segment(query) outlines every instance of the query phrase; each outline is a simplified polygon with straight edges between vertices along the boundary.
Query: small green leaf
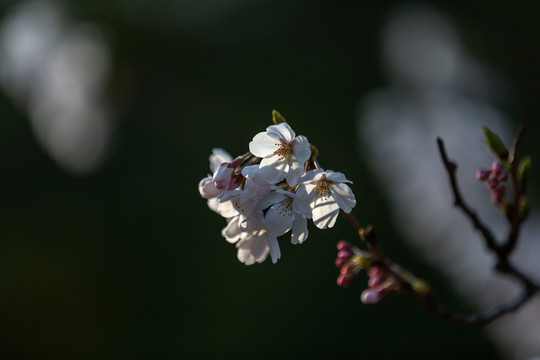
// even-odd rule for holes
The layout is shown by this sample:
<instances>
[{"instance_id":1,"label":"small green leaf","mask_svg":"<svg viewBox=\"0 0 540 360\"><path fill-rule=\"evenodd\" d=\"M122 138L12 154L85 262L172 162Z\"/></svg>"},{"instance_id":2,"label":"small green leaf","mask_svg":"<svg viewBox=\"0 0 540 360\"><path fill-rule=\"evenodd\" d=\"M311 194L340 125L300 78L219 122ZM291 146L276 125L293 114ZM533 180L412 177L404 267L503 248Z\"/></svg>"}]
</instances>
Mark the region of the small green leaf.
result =
<instances>
[{"instance_id":1,"label":"small green leaf","mask_svg":"<svg viewBox=\"0 0 540 360\"><path fill-rule=\"evenodd\" d=\"M519 163L518 170L519 177L522 179L527 178L529 174L531 165L531 160L530 156L524 156Z\"/></svg>"},{"instance_id":2,"label":"small green leaf","mask_svg":"<svg viewBox=\"0 0 540 360\"><path fill-rule=\"evenodd\" d=\"M276 125L280 123L286 123L286 121L284 117L276 110L273 110L272 112L272 116L274 124L276 124Z\"/></svg>"},{"instance_id":3,"label":"small green leaf","mask_svg":"<svg viewBox=\"0 0 540 360\"><path fill-rule=\"evenodd\" d=\"M488 146L493 153L500 159L506 161L508 158L509 153L507 149L501 140L499 136L486 127L483 127L483 131L485 136L485 141Z\"/></svg>"},{"instance_id":4,"label":"small green leaf","mask_svg":"<svg viewBox=\"0 0 540 360\"><path fill-rule=\"evenodd\" d=\"M520 161L518 167L518 178L520 182L521 187L521 191L523 194L526 192L528 180L531 164L531 160L530 156L524 156Z\"/></svg>"}]
</instances>

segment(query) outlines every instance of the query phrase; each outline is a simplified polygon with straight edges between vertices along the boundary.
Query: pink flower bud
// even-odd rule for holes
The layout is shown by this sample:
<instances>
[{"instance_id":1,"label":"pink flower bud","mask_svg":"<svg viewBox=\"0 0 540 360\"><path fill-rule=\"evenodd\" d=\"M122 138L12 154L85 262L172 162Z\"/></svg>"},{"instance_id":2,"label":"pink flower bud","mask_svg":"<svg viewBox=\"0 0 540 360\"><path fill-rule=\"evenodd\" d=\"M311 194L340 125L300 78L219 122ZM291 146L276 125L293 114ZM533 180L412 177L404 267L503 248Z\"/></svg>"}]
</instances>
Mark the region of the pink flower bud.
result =
<instances>
[{"instance_id":1,"label":"pink flower bud","mask_svg":"<svg viewBox=\"0 0 540 360\"><path fill-rule=\"evenodd\" d=\"M501 173L504 172L503 166L498 162L494 162L492 165L492 170L494 175L496 176Z\"/></svg>"},{"instance_id":2,"label":"pink flower bud","mask_svg":"<svg viewBox=\"0 0 540 360\"><path fill-rule=\"evenodd\" d=\"M348 259L340 257L337 257L335 263L336 267L340 268L346 263Z\"/></svg>"},{"instance_id":3,"label":"pink flower bud","mask_svg":"<svg viewBox=\"0 0 540 360\"><path fill-rule=\"evenodd\" d=\"M507 181L508 177L508 174L505 172L501 172L500 174L496 175L496 179L500 182L504 182Z\"/></svg>"},{"instance_id":4,"label":"pink flower bud","mask_svg":"<svg viewBox=\"0 0 540 360\"><path fill-rule=\"evenodd\" d=\"M489 170L482 169L478 170L476 174L476 178L480 181L485 181L487 180L491 173L491 171Z\"/></svg>"},{"instance_id":5,"label":"pink flower bud","mask_svg":"<svg viewBox=\"0 0 540 360\"><path fill-rule=\"evenodd\" d=\"M351 244L343 240L338 242L337 247L338 250L351 250Z\"/></svg>"},{"instance_id":6,"label":"pink flower bud","mask_svg":"<svg viewBox=\"0 0 540 360\"><path fill-rule=\"evenodd\" d=\"M349 259L355 254L352 251L348 250L342 250L340 251L339 251L337 256L340 258Z\"/></svg>"},{"instance_id":7,"label":"pink flower bud","mask_svg":"<svg viewBox=\"0 0 540 360\"><path fill-rule=\"evenodd\" d=\"M366 289L368 290L363 291L361 297L361 301L365 304L373 304L378 302L381 298L381 292L370 289Z\"/></svg>"},{"instance_id":8,"label":"pink flower bud","mask_svg":"<svg viewBox=\"0 0 540 360\"><path fill-rule=\"evenodd\" d=\"M345 266L340 269L340 273L341 275L345 275L350 274L350 266Z\"/></svg>"},{"instance_id":9,"label":"pink flower bud","mask_svg":"<svg viewBox=\"0 0 540 360\"><path fill-rule=\"evenodd\" d=\"M231 190L227 188L231 185L234 173L234 167L229 163L222 163L214 175L213 178L217 188L221 190Z\"/></svg>"},{"instance_id":10,"label":"pink flower bud","mask_svg":"<svg viewBox=\"0 0 540 360\"><path fill-rule=\"evenodd\" d=\"M348 286L352 281L352 277L345 275L340 275L337 279L337 285L340 286Z\"/></svg>"},{"instance_id":11,"label":"pink flower bud","mask_svg":"<svg viewBox=\"0 0 540 360\"><path fill-rule=\"evenodd\" d=\"M487 184L488 188L492 190L496 189L500 184L498 180L496 178L492 178L488 180L486 184Z\"/></svg>"}]
</instances>

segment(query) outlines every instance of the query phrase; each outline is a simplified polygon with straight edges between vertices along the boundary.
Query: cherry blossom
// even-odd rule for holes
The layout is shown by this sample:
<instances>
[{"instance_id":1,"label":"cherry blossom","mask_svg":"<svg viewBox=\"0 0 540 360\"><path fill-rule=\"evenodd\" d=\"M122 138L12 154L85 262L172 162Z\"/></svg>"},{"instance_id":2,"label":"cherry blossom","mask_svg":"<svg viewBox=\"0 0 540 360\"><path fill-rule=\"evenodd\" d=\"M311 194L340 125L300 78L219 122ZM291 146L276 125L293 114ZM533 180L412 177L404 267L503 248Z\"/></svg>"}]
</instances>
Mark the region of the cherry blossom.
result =
<instances>
[{"instance_id":1,"label":"cherry blossom","mask_svg":"<svg viewBox=\"0 0 540 360\"><path fill-rule=\"evenodd\" d=\"M324 229L333 227L335 223L340 209L348 214L356 204L356 200L352 191L346 183L353 183L345 178L344 174L328 170L318 169L306 172L300 179L300 185L297 192L300 196L304 196L309 202L312 209L313 222L319 229Z\"/></svg>"},{"instance_id":2,"label":"cherry blossom","mask_svg":"<svg viewBox=\"0 0 540 360\"><path fill-rule=\"evenodd\" d=\"M247 265L263 262L269 254L274 264L280 258L281 254L278 242L276 237L269 234L262 211L260 211L251 219L248 230L241 233L240 240L235 244L238 249L237 256L238 260Z\"/></svg>"},{"instance_id":3,"label":"cherry blossom","mask_svg":"<svg viewBox=\"0 0 540 360\"><path fill-rule=\"evenodd\" d=\"M263 199L259 205L262 210L270 206L266 212L265 219L269 234L276 236L280 236L291 230L291 243L296 244L302 243L308 238L307 219L311 218L312 211L306 199L292 192L287 191L280 188L275 188L275 190L264 199Z\"/></svg>"},{"instance_id":4,"label":"cherry blossom","mask_svg":"<svg viewBox=\"0 0 540 360\"><path fill-rule=\"evenodd\" d=\"M217 210L223 217L228 218L239 215L239 224L245 228L245 224L250 215L258 208L258 202L271 192L271 185L262 178L259 169L259 165L253 165L243 168L242 173L246 180L242 189L238 189L225 191L218 196L218 205Z\"/></svg>"},{"instance_id":5,"label":"cherry blossom","mask_svg":"<svg viewBox=\"0 0 540 360\"><path fill-rule=\"evenodd\" d=\"M280 124L269 126L265 132L258 133L249 144L250 152L256 156L262 158L260 165L261 175L269 182L275 184L285 179L290 186L296 185L300 177L304 171L304 165L311 155L310 145L306 137L302 136L296 136L294 132L287 123L280 123Z\"/></svg>"}]
</instances>

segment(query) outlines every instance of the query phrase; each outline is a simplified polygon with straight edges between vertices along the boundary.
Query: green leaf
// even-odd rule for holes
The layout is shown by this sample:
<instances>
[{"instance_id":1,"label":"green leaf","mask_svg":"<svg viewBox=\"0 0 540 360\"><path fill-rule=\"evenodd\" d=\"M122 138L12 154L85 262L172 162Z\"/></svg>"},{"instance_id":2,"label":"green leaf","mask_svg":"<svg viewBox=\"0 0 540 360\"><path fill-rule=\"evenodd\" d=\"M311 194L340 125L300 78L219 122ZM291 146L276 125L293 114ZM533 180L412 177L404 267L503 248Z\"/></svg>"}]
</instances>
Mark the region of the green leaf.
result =
<instances>
[{"instance_id":1,"label":"green leaf","mask_svg":"<svg viewBox=\"0 0 540 360\"><path fill-rule=\"evenodd\" d=\"M500 159L506 161L508 158L509 153L507 149L501 140L499 136L486 127L483 127L483 131L485 136L485 142L493 153Z\"/></svg>"},{"instance_id":2,"label":"green leaf","mask_svg":"<svg viewBox=\"0 0 540 360\"><path fill-rule=\"evenodd\" d=\"M531 164L531 160L530 156L524 156L520 161L518 167L518 178L520 182L521 188L521 192L524 193L526 192L528 180Z\"/></svg>"},{"instance_id":3,"label":"green leaf","mask_svg":"<svg viewBox=\"0 0 540 360\"><path fill-rule=\"evenodd\" d=\"M274 124L276 124L276 125L280 123L286 123L286 121L284 117L276 110L273 110L272 112L272 116Z\"/></svg>"}]
</instances>

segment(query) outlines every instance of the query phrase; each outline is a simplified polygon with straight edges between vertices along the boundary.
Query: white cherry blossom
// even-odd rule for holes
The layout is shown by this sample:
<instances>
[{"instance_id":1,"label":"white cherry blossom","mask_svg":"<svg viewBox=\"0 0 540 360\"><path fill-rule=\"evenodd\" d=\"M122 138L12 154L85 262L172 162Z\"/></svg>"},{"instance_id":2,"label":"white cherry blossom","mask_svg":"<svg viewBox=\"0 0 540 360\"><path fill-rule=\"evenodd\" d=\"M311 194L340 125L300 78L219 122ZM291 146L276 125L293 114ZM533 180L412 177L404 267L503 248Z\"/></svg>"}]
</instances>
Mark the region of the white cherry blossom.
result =
<instances>
[{"instance_id":1,"label":"white cherry blossom","mask_svg":"<svg viewBox=\"0 0 540 360\"><path fill-rule=\"evenodd\" d=\"M304 165L311 155L311 151L309 143L306 137L300 135L296 137L294 132L287 123L280 123L280 124L269 126L265 132L258 133L249 144L250 152L256 156L262 158L260 165L260 171L262 176L270 183L275 184L285 179L290 186L297 186L298 180L304 171Z\"/></svg>"},{"instance_id":2,"label":"white cherry blossom","mask_svg":"<svg viewBox=\"0 0 540 360\"><path fill-rule=\"evenodd\" d=\"M270 206L265 216L266 225L268 233L273 236L280 236L292 229L291 240L292 244L298 244L303 242L308 238L307 219L311 217L312 211L307 201L307 199L296 194L276 187L275 190L259 203L259 208L264 209Z\"/></svg>"},{"instance_id":3,"label":"white cherry blossom","mask_svg":"<svg viewBox=\"0 0 540 360\"><path fill-rule=\"evenodd\" d=\"M346 179L342 173L335 172L328 170L318 169L309 171L300 179L300 185L297 191L298 195L306 197L312 209L313 222L319 229L324 229L333 227L336 221L340 208L348 214L356 204L356 200L352 191L346 183L353 183Z\"/></svg>"},{"instance_id":4,"label":"white cherry blossom","mask_svg":"<svg viewBox=\"0 0 540 360\"><path fill-rule=\"evenodd\" d=\"M242 175L246 177L243 189L225 191L218 196L218 205L217 210L223 217L228 218L238 215L240 216L239 221L240 226L245 227L247 220L258 207L258 202L271 192L271 185L262 178L259 169L259 165L246 166L242 171Z\"/></svg>"},{"instance_id":5,"label":"white cherry blossom","mask_svg":"<svg viewBox=\"0 0 540 360\"><path fill-rule=\"evenodd\" d=\"M251 219L248 231L242 232L240 236L240 240L235 244L238 249L237 256L238 260L247 265L253 264L256 262L260 263L266 259L269 254L274 264L281 256L279 245L276 237L269 234L266 228L265 220L262 211L260 211Z\"/></svg>"}]
</instances>

